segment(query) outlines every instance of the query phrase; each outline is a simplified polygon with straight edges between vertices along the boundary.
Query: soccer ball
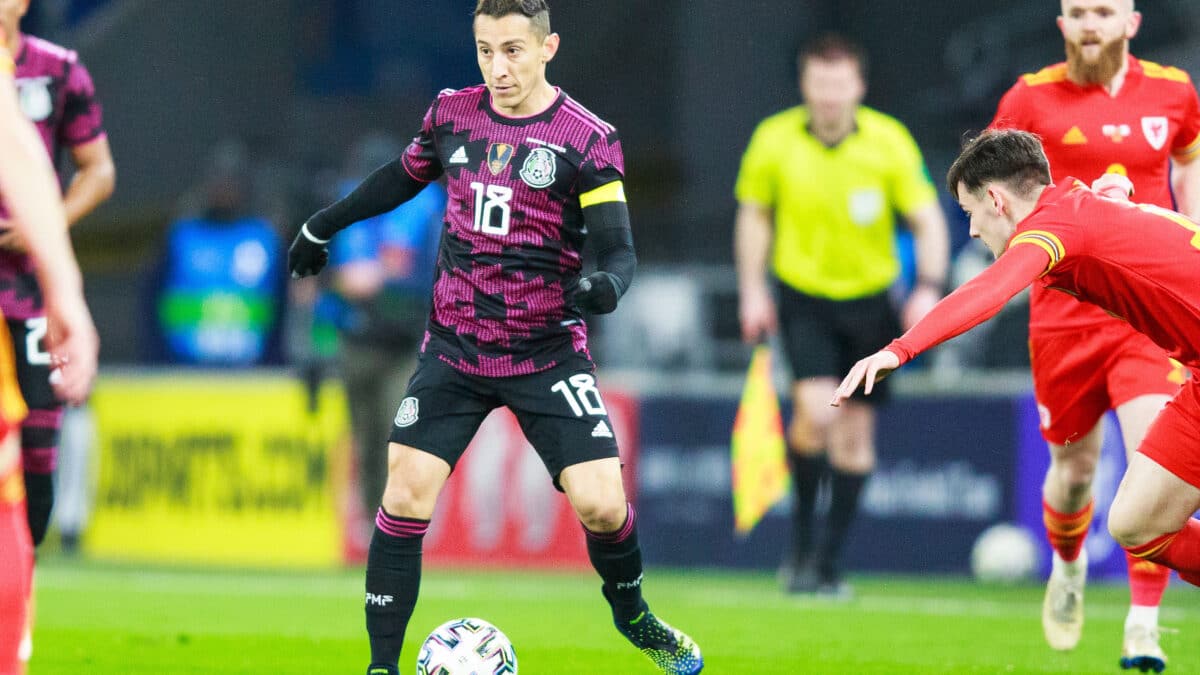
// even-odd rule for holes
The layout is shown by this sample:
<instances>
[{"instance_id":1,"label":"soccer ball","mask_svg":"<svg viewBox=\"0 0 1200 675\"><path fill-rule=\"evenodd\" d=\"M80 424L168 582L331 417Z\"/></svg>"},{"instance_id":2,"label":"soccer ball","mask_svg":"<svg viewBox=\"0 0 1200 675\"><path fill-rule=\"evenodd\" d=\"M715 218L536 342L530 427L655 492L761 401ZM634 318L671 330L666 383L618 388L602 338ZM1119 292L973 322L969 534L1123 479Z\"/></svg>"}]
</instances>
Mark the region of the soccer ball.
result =
<instances>
[{"instance_id":1,"label":"soccer ball","mask_svg":"<svg viewBox=\"0 0 1200 675\"><path fill-rule=\"evenodd\" d=\"M449 621L435 628L425 640L418 655L416 670L417 675L493 675L516 674L518 670L516 654L510 641L501 631L489 622L476 618L462 618Z\"/></svg>"},{"instance_id":2,"label":"soccer ball","mask_svg":"<svg viewBox=\"0 0 1200 675\"><path fill-rule=\"evenodd\" d=\"M971 568L974 575L979 581L1006 583L1017 583L1030 580L1039 566L1040 556L1038 547L1033 535L1025 528L1017 525L1002 523L991 526L981 533L974 544L971 555Z\"/></svg>"}]
</instances>

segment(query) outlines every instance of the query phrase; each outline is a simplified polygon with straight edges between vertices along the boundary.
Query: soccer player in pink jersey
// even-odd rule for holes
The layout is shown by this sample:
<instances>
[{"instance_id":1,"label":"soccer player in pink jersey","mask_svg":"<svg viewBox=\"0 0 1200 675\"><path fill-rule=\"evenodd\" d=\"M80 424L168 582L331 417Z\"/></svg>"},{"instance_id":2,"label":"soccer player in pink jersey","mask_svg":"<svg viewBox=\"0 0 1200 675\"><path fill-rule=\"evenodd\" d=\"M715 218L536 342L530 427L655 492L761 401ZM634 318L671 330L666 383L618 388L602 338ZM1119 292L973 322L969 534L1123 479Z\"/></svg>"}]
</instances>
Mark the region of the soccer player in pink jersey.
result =
<instances>
[{"instance_id":1,"label":"soccer player in pink jersey","mask_svg":"<svg viewBox=\"0 0 1200 675\"><path fill-rule=\"evenodd\" d=\"M7 49L0 41L0 199L14 216L13 226L23 236L38 264L38 280L44 292L48 322L47 346L52 362L62 375L55 385L55 393L65 401L80 402L85 399L96 371L98 340L82 294L82 282L69 242L63 209L51 166L38 146L33 127L21 117L12 78L15 67ZM0 324L0 675L19 675L25 671L20 646L25 632L32 573L33 547L25 515L25 492L21 468L19 436L15 433L26 410L18 388L12 343L4 324Z\"/></svg>"},{"instance_id":2,"label":"soccer player in pink jersey","mask_svg":"<svg viewBox=\"0 0 1200 675\"><path fill-rule=\"evenodd\" d=\"M348 196L311 217L296 236L289 253L289 268L296 278L319 272L329 259L325 244L343 227L397 207L435 179L446 179L448 198L433 294L418 366L395 416L388 452L388 478L368 555L365 608L372 655L368 675L393 675L420 585L422 541L441 489L484 418L496 407L508 406L582 523L590 558L601 579L617 630L667 674L695 674L704 666L699 649L689 637L654 616L642 595L642 563L634 510L625 497L617 446L588 352L585 313L611 313L632 279L636 262L623 184L623 157L617 130L545 80L546 65L558 51L560 39L551 29L545 0L478 0L473 33L484 84L441 93L431 105L418 134L399 158L377 170ZM581 278L582 246L589 238L598 256L597 271Z\"/></svg>"},{"instance_id":3,"label":"soccer player in pink jersey","mask_svg":"<svg viewBox=\"0 0 1200 675\"><path fill-rule=\"evenodd\" d=\"M1186 71L1135 58L1128 47L1142 20L1132 0L1063 0L1058 24L1066 45L1066 60L1021 77L1001 101L991 126L1030 131L1041 136L1054 180L1112 172L1127 175L1137 187L1137 201L1178 209L1195 219L1200 213L1200 99ZM1029 331L1032 372L1042 434L1049 445L1051 462L1043 485L1043 514L1054 562L1043 605L1043 626L1046 639L1054 649L1069 650L1079 642L1083 623L1083 597L1088 562L1084 545L1094 513L1092 483L1100 456L1106 410L1115 409L1127 454L1133 454L1156 414L1178 389L1185 372L1165 352L1125 323L1106 315L1102 309L1035 286L1032 293ZM1150 668L1167 663L1158 639L1158 607L1169 580L1170 570L1127 555L1131 602L1125 625L1121 662L1125 668Z\"/></svg>"},{"instance_id":4,"label":"soccer player in pink jersey","mask_svg":"<svg viewBox=\"0 0 1200 675\"><path fill-rule=\"evenodd\" d=\"M51 163L56 165L62 154L68 154L75 171L63 198L68 226L72 226L110 196L115 185L115 169L91 77L74 51L19 31L20 21L29 8L30 0L0 0L0 24L8 37L6 44L16 63L15 79L21 111L35 126ZM35 547L44 540L54 501L52 474L56 467L63 406L49 385L50 363L39 339L46 331L45 313L34 266L21 233L7 226L5 213L0 214L0 306L14 340L19 382L30 411L20 430L28 504L28 520Z\"/></svg>"}]
</instances>

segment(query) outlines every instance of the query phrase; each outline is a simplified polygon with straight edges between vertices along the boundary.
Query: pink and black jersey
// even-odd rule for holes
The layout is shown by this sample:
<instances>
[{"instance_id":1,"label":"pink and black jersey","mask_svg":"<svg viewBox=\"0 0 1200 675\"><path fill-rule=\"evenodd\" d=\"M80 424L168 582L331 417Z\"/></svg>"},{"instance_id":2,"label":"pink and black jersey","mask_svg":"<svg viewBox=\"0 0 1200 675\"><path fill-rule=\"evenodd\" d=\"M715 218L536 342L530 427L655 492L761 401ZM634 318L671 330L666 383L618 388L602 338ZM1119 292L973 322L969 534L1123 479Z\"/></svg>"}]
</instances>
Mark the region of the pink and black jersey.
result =
<instances>
[{"instance_id":1,"label":"pink and black jersey","mask_svg":"<svg viewBox=\"0 0 1200 675\"><path fill-rule=\"evenodd\" d=\"M428 330L422 349L465 373L493 377L522 375L545 370L577 354L587 354L585 322L569 300L579 281L583 245L586 233L579 196L624 178L623 155L616 130L561 91L551 106L536 116L509 118L494 111L485 85L441 93L428 110L421 130L403 154L403 165L413 178L427 183L446 175L448 198Z\"/></svg>"},{"instance_id":2,"label":"pink and black jersey","mask_svg":"<svg viewBox=\"0 0 1200 675\"><path fill-rule=\"evenodd\" d=\"M101 108L96 99L92 79L75 52L32 36L22 35L21 46L15 58L15 80L20 108L25 115L37 128L51 161L56 164L62 151L91 142L104 136ZM27 255L0 250L0 310L7 319L25 319L43 315L42 303L32 261Z\"/></svg>"}]
</instances>

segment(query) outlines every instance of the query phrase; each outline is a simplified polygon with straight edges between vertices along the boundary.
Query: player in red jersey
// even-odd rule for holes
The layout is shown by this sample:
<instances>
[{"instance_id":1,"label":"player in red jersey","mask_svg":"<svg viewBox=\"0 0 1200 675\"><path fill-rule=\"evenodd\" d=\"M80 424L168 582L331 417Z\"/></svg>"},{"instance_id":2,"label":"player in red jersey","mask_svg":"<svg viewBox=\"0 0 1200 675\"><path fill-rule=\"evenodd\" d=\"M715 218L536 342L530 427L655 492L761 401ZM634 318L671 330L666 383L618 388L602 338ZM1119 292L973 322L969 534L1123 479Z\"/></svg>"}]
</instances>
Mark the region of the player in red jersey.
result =
<instances>
[{"instance_id":1,"label":"player in red jersey","mask_svg":"<svg viewBox=\"0 0 1200 675\"><path fill-rule=\"evenodd\" d=\"M57 394L65 400L78 403L85 399L95 373L98 345L95 329L83 299L80 275L68 240L64 211L52 169L38 141L34 128L21 115L13 82L14 61L2 41L4 32L0 29L0 198L13 216L12 225L22 235L38 264L38 279L45 297L49 323L48 348L61 376L55 385ZM0 675L18 675L25 670L18 650L25 629L32 569L32 543L26 521L24 487L17 430L26 410L17 382L11 340L4 323L0 321Z\"/></svg>"},{"instance_id":2,"label":"player in red jersey","mask_svg":"<svg viewBox=\"0 0 1200 675\"><path fill-rule=\"evenodd\" d=\"M1068 60L1022 77L1002 99L991 127L1023 129L1040 135L1056 182L1067 176L1095 176L1109 171L1129 176L1137 187L1139 201L1173 209L1172 176L1180 210L1194 218L1200 215L1200 131L1200 102L1186 72L1131 57L1128 46L1142 19L1129 0L1064 0L1058 23L1065 41ZM1043 625L1047 641L1055 649L1072 649L1079 641L1083 624L1082 597L1088 562L1082 545L1091 525L1094 506L1092 484L1103 441L1102 417L1108 409L1116 410L1128 454L1138 447L1151 421L1181 383L1184 372L1145 337L1094 307L1034 286L1031 299L1030 330L1031 363L1042 432L1050 448L1051 461L1043 488L1043 517L1055 558L1043 608ZM1127 556L1132 600L1125 627L1122 662L1126 668L1166 664L1158 642L1158 607L1169 579L1169 571Z\"/></svg>"},{"instance_id":3,"label":"player in red jersey","mask_svg":"<svg viewBox=\"0 0 1200 675\"><path fill-rule=\"evenodd\" d=\"M1200 523L1189 519L1200 506L1200 287L1196 282L1196 270L1200 268L1200 225L1178 213L1156 206L1118 201L1099 196L1072 178L1053 185L1048 163L1037 136L1024 131L990 130L968 143L949 171L947 184L971 219L971 236L982 239L998 262L940 302L923 320L884 349L858 362L839 386L832 403L837 406L864 383L869 394L874 382L925 350L994 316L1011 297L1030 284L1095 306L1130 325L1180 362L1192 375L1155 420L1131 460L1110 512L1108 527L1115 539L1136 559L1153 561L1178 570L1183 579L1200 586ZM1161 670L1164 663L1129 666Z\"/></svg>"}]
</instances>

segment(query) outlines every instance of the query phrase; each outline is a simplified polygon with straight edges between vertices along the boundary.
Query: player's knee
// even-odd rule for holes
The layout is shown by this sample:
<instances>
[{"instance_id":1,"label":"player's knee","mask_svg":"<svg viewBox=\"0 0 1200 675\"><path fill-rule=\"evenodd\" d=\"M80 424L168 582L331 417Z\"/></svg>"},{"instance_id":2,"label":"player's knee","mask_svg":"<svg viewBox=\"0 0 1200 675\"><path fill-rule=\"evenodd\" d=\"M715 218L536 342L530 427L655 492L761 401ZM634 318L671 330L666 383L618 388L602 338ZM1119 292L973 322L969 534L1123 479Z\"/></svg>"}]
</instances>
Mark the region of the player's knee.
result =
<instances>
[{"instance_id":1,"label":"player's knee","mask_svg":"<svg viewBox=\"0 0 1200 675\"><path fill-rule=\"evenodd\" d=\"M382 497L382 505L386 512L392 516L404 518L419 518L426 519L431 517L436 500L436 492L431 496L426 495L426 491L422 490L417 486L401 481L389 481Z\"/></svg>"},{"instance_id":2,"label":"player's knee","mask_svg":"<svg viewBox=\"0 0 1200 675\"><path fill-rule=\"evenodd\" d=\"M1141 545L1153 539L1154 535L1147 527L1147 520L1125 499L1118 494L1110 508L1107 521L1108 532L1120 546L1127 548Z\"/></svg>"},{"instance_id":3,"label":"player's knee","mask_svg":"<svg viewBox=\"0 0 1200 675\"><path fill-rule=\"evenodd\" d=\"M1090 487L1094 478L1097 466L1097 458L1081 454L1052 459L1051 473L1065 490L1072 493L1079 493L1087 491Z\"/></svg>"},{"instance_id":4,"label":"player's knee","mask_svg":"<svg viewBox=\"0 0 1200 675\"><path fill-rule=\"evenodd\" d=\"M584 527L593 532L611 532L621 528L625 523L628 511L627 504L623 501L618 502L613 500L597 500L578 504L576 508L577 516Z\"/></svg>"},{"instance_id":5,"label":"player's knee","mask_svg":"<svg viewBox=\"0 0 1200 675\"><path fill-rule=\"evenodd\" d=\"M801 454L810 454L825 449L827 442L829 423L820 424L819 421L807 418L796 418L789 426L787 432L789 446L795 451Z\"/></svg>"}]
</instances>

